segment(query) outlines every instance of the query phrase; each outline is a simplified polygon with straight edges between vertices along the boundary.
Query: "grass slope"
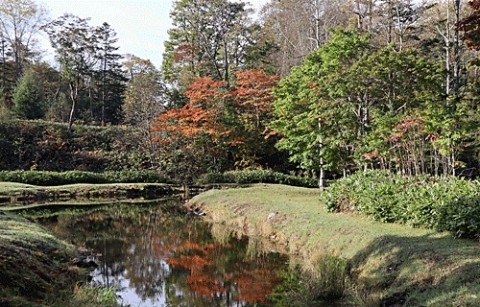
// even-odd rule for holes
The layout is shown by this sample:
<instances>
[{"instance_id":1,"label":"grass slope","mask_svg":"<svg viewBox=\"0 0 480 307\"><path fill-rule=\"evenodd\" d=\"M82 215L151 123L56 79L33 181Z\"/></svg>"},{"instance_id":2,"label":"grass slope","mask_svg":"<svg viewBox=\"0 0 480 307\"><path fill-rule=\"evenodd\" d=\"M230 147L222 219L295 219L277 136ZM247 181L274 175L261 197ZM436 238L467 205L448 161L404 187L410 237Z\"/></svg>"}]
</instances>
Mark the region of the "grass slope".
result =
<instances>
[{"instance_id":1,"label":"grass slope","mask_svg":"<svg viewBox=\"0 0 480 307\"><path fill-rule=\"evenodd\" d=\"M68 270L68 262L73 253L73 248L46 232L43 228L24 219L0 211L0 306L33 306L40 305L47 295L53 293L58 293L67 289L71 286L72 280L76 273Z\"/></svg>"},{"instance_id":2,"label":"grass slope","mask_svg":"<svg viewBox=\"0 0 480 307\"><path fill-rule=\"evenodd\" d=\"M0 182L0 193L5 193L20 190L26 189L35 188L35 186L21 183L11 182Z\"/></svg>"},{"instance_id":3,"label":"grass slope","mask_svg":"<svg viewBox=\"0 0 480 307\"><path fill-rule=\"evenodd\" d=\"M9 182L0 182L0 209L9 209L22 208L27 204L48 204L55 203L63 205L74 204L95 204L103 200L111 202L114 199L119 199L138 198L142 197L153 198L182 193L182 188L174 185L159 183L124 183L102 184L76 184L56 186L39 186Z\"/></svg>"},{"instance_id":4,"label":"grass slope","mask_svg":"<svg viewBox=\"0 0 480 307\"><path fill-rule=\"evenodd\" d=\"M454 239L449 233L436 233L430 230L410 228L402 225L380 223L359 215L340 214L328 213L324 205L320 203L318 190L277 185L261 184L242 189L212 190L201 194L191 199L191 205L203 207L209 219L216 224L252 236L261 236L277 242L284 247L287 252L304 262L306 266L322 254L333 254L348 259L351 269L351 274L361 291L369 292L368 301L374 301L388 305L399 303L409 306L480 306L480 245L474 241ZM276 213L273 219L267 219L270 213Z\"/></svg>"}]
</instances>

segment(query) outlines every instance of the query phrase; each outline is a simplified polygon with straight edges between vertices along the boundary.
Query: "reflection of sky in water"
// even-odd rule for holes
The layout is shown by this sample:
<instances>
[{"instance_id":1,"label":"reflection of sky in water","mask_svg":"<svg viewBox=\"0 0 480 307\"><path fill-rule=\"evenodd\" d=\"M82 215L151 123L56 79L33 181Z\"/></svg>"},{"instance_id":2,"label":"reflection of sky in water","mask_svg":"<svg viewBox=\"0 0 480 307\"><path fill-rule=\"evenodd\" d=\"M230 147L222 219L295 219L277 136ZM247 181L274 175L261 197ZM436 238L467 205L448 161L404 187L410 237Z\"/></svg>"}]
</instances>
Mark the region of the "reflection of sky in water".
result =
<instances>
[{"instance_id":1,"label":"reflection of sky in water","mask_svg":"<svg viewBox=\"0 0 480 307\"><path fill-rule=\"evenodd\" d=\"M158 295L152 298L142 298L136 291L135 287L131 286L131 283L128 277L128 270L124 270L118 274L112 274L112 270L108 270L108 274L104 274L101 269L97 268L89 274L93 277L92 284L99 285L115 286L119 289L116 293L119 298L118 302L124 306L139 307L166 306L165 297L164 295ZM164 276L168 276L171 271L169 265L163 260L159 260L159 263L166 275L162 274ZM162 284L162 289L161 293L165 293L165 285L161 280ZM130 251L134 253L134 244L132 244ZM103 256L101 260L108 261ZM100 260L100 268L102 263Z\"/></svg>"}]
</instances>

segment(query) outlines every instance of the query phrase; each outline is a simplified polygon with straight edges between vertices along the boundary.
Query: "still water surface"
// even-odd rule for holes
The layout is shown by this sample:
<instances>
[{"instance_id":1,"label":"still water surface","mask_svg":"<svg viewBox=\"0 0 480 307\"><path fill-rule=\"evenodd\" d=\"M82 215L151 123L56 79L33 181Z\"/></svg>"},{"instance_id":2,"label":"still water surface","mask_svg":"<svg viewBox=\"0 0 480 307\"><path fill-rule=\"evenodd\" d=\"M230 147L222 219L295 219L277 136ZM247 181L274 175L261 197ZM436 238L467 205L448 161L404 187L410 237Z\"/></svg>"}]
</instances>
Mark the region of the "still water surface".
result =
<instances>
[{"instance_id":1,"label":"still water surface","mask_svg":"<svg viewBox=\"0 0 480 307\"><path fill-rule=\"evenodd\" d=\"M86 210L71 210L47 213L47 217L37 217L36 220L53 231L56 235L69 241L78 247L99 254L98 260L99 267L91 272L94 284L116 286L118 290L119 302L126 306L259 306L268 304L267 297L279 280L279 269L286 269L286 258L277 254L258 253L252 250L247 238L237 239L229 237L221 243L213 238L209 225L200 219L188 217L178 211L178 201L165 201L154 205L115 205Z\"/></svg>"}]
</instances>

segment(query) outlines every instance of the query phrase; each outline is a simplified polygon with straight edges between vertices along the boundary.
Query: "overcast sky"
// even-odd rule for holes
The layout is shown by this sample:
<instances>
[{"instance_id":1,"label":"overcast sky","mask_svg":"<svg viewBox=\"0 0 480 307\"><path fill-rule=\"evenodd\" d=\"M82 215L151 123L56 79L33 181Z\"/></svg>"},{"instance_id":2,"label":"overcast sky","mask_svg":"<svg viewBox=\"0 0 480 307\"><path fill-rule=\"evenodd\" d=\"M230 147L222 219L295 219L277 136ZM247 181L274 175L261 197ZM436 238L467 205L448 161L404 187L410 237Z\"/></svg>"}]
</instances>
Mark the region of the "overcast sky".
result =
<instances>
[{"instance_id":1,"label":"overcast sky","mask_svg":"<svg viewBox=\"0 0 480 307\"><path fill-rule=\"evenodd\" d=\"M167 31L170 27L170 22L169 14L172 8L173 0L39 0L38 2L46 6L50 13L51 18L57 18L65 13L69 13L84 18L91 17L91 26L96 26L106 22L117 32L118 44L121 54L130 53L145 59L150 59L154 65L160 68L164 46L164 41L168 38ZM249 2L257 9L269 0L250 0Z\"/></svg>"}]
</instances>

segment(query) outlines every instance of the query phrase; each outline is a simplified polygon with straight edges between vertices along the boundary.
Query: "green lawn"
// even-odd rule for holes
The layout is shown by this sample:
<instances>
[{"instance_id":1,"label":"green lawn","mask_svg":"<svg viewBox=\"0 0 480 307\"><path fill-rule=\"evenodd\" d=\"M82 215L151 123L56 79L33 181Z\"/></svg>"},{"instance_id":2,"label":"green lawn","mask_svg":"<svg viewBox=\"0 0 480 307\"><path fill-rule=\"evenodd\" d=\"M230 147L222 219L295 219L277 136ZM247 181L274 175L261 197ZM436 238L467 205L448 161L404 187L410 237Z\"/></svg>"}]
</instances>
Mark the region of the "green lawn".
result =
<instances>
[{"instance_id":1,"label":"green lawn","mask_svg":"<svg viewBox=\"0 0 480 307\"><path fill-rule=\"evenodd\" d=\"M98 184L88 184L84 183L54 186L38 186L20 183L12 182L0 182L0 193L8 193L20 191L29 191L29 190L33 191L38 190L57 191L68 190L75 191L98 190L103 190L117 188L141 188L145 186L156 186L161 187L168 186L168 184L158 183L120 183Z\"/></svg>"},{"instance_id":2,"label":"green lawn","mask_svg":"<svg viewBox=\"0 0 480 307\"><path fill-rule=\"evenodd\" d=\"M87 205L91 204L96 205L104 203L111 203L117 200L136 199L140 200L143 197L155 198L183 193L183 191L180 187L172 185L159 183L122 183L100 184L75 184L56 186L38 186L18 183L6 182L0 182L0 210L7 210L26 209L30 207L64 205Z\"/></svg>"},{"instance_id":3,"label":"green lawn","mask_svg":"<svg viewBox=\"0 0 480 307\"><path fill-rule=\"evenodd\" d=\"M257 184L243 189L212 190L194 197L191 203L197 206L201 205L207 213L207 217L217 225L225 225L229 229L252 236L261 236L275 242L295 258L307 266L322 254L334 254L348 259L351 266L351 274L359 288L369 293L372 300L390 297L405 297L407 306L480 306L480 243L472 241L455 239L447 233L438 233L424 229L414 229L402 225L378 223L360 215L333 213L328 213L319 200L319 190L276 185ZM267 218L272 212L277 214L269 222Z\"/></svg>"},{"instance_id":4,"label":"green lawn","mask_svg":"<svg viewBox=\"0 0 480 307\"><path fill-rule=\"evenodd\" d=\"M9 182L0 182L0 193L5 193L18 190L34 188L36 186L21 183Z\"/></svg>"}]
</instances>

